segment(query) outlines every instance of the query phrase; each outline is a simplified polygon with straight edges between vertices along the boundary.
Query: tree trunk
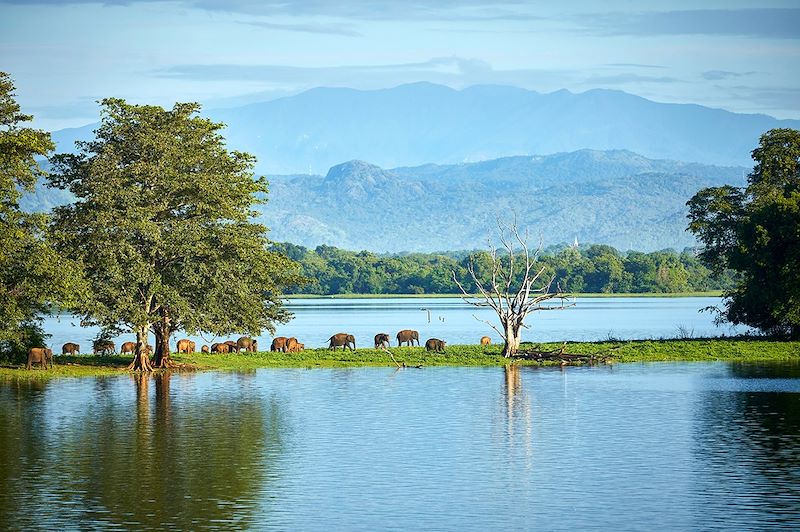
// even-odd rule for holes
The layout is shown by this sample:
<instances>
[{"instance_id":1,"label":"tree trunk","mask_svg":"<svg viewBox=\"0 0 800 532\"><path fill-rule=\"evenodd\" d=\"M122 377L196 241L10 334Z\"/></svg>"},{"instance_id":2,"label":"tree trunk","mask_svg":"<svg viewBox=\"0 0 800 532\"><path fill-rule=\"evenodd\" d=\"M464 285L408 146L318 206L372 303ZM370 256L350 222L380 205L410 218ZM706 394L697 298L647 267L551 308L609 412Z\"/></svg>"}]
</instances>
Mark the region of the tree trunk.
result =
<instances>
[{"instance_id":1,"label":"tree trunk","mask_svg":"<svg viewBox=\"0 0 800 532\"><path fill-rule=\"evenodd\" d=\"M504 345L502 353L503 357L510 357L516 355L519 350L521 339L521 326L517 325L513 320L509 320L504 323Z\"/></svg>"},{"instance_id":2,"label":"tree trunk","mask_svg":"<svg viewBox=\"0 0 800 532\"><path fill-rule=\"evenodd\" d=\"M128 366L128 370L137 371L145 371L149 372L154 371L150 361L150 349L147 343L148 339L148 326L143 326L136 331L137 341L134 358L130 365Z\"/></svg>"},{"instance_id":3,"label":"tree trunk","mask_svg":"<svg viewBox=\"0 0 800 532\"><path fill-rule=\"evenodd\" d=\"M155 367L164 368L169 367L173 364L170 355L170 345L171 323L168 315L162 314L161 321L155 325L155 330L156 342L155 361L154 363Z\"/></svg>"}]
</instances>

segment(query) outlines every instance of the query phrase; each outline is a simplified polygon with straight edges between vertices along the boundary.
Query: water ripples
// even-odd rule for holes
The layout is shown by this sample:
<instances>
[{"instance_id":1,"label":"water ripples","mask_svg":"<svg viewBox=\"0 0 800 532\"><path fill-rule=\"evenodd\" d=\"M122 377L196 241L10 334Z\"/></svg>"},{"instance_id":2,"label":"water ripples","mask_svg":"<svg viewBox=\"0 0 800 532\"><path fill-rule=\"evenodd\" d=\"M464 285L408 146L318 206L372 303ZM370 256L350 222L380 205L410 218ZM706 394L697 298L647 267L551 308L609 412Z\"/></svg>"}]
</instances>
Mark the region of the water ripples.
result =
<instances>
[{"instance_id":1,"label":"water ripples","mask_svg":"<svg viewBox=\"0 0 800 532\"><path fill-rule=\"evenodd\" d=\"M0 528L289 529L317 530L498 529L756 529L800 526L800 382L793 367L777 370L738 364L648 364L584 368L437 368L411 369L261 370L244 373L179 374L157 378L139 377L3 382L0 389Z\"/></svg>"}]
</instances>

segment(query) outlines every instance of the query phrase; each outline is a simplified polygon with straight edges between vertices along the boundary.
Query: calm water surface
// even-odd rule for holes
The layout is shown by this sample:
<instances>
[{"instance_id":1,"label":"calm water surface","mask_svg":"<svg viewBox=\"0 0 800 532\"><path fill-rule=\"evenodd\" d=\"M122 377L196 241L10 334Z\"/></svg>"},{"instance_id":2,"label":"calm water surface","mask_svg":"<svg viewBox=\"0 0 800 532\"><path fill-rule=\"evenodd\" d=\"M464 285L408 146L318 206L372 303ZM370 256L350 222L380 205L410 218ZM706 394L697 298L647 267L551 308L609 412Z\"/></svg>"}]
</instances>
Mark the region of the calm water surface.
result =
<instances>
[{"instance_id":1,"label":"calm water surface","mask_svg":"<svg viewBox=\"0 0 800 532\"><path fill-rule=\"evenodd\" d=\"M440 529L449 530L544 529L669 530L800 528L800 369L797 365L673 364L632 364L587 368L479 368L260 370L248 373L208 373L0 382L0 529L226 528L317 530Z\"/></svg>"},{"instance_id":2,"label":"calm water surface","mask_svg":"<svg viewBox=\"0 0 800 532\"><path fill-rule=\"evenodd\" d=\"M497 322L491 310L474 308L458 298L421 298L366 299L296 299L288 301L288 307L296 315L291 322L278 327L277 336L296 336L309 347L327 346L327 340L333 333L346 332L354 334L359 348L372 346L374 334L381 332L389 333L394 345L396 332L407 327L420 331L422 342L431 337L443 338L450 344L476 344L483 335L491 336L496 344L501 338L487 325L476 318ZM720 298L661 298L636 297L632 298L578 298L574 308L534 313L526 322L532 327L523 333L523 341L582 341L601 340L611 337L623 339L663 338L690 335L697 337L728 335L744 332L745 328L715 327L712 314L698 312L702 308L719 304ZM45 323L45 330L52 335L50 343L59 352L62 344L68 341L78 342L86 353L90 351L91 341L98 332L96 328L78 327L78 320L69 316L50 317ZM191 336L199 345L224 340L213 336ZM259 339L260 349L268 349L272 337L265 333ZM117 343L134 339L132 334L117 337ZM173 338L173 348L177 339L186 336L181 333ZM235 340L239 335L230 335Z\"/></svg>"}]
</instances>

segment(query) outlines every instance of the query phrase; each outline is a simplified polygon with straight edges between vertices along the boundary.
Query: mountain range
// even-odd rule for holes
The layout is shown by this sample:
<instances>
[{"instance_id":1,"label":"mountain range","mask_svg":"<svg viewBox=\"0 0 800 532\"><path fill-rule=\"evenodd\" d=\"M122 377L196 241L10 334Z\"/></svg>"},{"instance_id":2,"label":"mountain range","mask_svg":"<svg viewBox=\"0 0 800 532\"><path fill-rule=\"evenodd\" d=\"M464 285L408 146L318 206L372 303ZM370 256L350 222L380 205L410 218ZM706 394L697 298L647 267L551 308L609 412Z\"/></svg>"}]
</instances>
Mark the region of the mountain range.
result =
<instances>
[{"instance_id":1,"label":"mountain range","mask_svg":"<svg viewBox=\"0 0 800 532\"><path fill-rule=\"evenodd\" d=\"M574 241L609 244L618 248L648 251L670 247L680 249L697 243L686 231L686 201L701 188L726 184L745 185L746 167L726 167L647 158L626 150L581 150L544 156L515 156L473 163L450 165L431 164L387 169L357 159L332 166L325 175L311 174L271 175L268 202L257 207L259 221L271 229L270 238L311 247L326 244L348 249L367 249L378 252L431 251L482 248L495 229L498 216L506 220L515 215L520 227L547 245ZM45 211L73 200L68 192L38 187L35 193L25 195L20 204L27 211Z\"/></svg>"},{"instance_id":2,"label":"mountain range","mask_svg":"<svg viewBox=\"0 0 800 532\"><path fill-rule=\"evenodd\" d=\"M702 187L726 184L744 185L747 169L650 159L626 150L604 151L584 150L547 156L518 156L458 165L428 165L387 169L357 159L334 166L324 175L270 175L269 202L260 208L260 220L271 228L271 239L313 247L320 244L384 252L452 250L485 247L488 237L494 235L498 216L507 221L515 215L521 229L528 231L533 242L541 238L545 245L577 241L609 244L618 248L647 251L696 245L694 238L686 232L686 201Z\"/></svg>"},{"instance_id":3,"label":"mountain range","mask_svg":"<svg viewBox=\"0 0 800 532\"><path fill-rule=\"evenodd\" d=\"M422 165L427 163L452 164L489 160L507 156L549 154L585 149L604 150L629 150L649 158L699 162L707 164L751 166L750 154L762 133L776 127L800 128L799 120L780 120L765 115L736 113L696 105L660 103L620 91L597 89L575 94L566 90L545 94L510 86L482 85L458 90L430 83L414 83L381 90L359 90L344 88L316 88L293 96L231 108L205 110L203 114L228 125L224 133L230 147L257 155L259 174L321 173L344 160L364 160L385 168ZM95 124L60 131L53 135L60 151L71 151L75 140L91 138Z\"/></svg>"}]
</instances>

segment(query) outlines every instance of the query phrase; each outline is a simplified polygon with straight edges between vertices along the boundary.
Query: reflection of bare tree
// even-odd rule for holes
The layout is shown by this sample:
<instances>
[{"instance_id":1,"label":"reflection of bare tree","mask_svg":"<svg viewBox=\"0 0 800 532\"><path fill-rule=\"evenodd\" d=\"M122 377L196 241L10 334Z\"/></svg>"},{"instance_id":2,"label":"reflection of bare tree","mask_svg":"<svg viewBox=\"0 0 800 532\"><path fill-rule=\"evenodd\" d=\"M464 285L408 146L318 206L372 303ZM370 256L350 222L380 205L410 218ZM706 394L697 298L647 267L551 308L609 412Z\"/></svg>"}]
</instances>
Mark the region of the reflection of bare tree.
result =
<instances>
[{"instance_id":1,"label":"reflection of bare tree","mask_svg":"<svg viewBox=\"0 0 800 532\"><path fill-rule=\"evenodd\" d=\"M503 394L505 402L506 424L506 432L510 443L516 445L522 443L526 455L531 456L533 451L532 430L532 414L530 402L524 392L520 370L520 366L514 364L504 365L504 384Z\"/></svg>"},{"instance_id":2,"label":"reflection of bare tree","mask_svg":"<svg viewBox=\"0 0 800 532\"><path fill-rule=\"evenodd\" d=\"M515 364L509 364L504 366L505 384L505 397L506 401L508 422L512 423L515 401L518 401L521 390L521 384L519 366Z\"/></svg>"}]
</instances>

